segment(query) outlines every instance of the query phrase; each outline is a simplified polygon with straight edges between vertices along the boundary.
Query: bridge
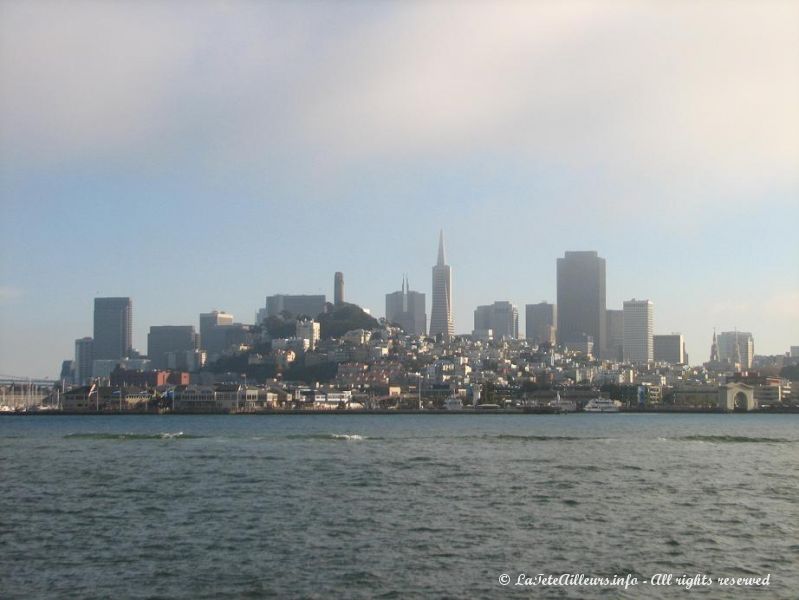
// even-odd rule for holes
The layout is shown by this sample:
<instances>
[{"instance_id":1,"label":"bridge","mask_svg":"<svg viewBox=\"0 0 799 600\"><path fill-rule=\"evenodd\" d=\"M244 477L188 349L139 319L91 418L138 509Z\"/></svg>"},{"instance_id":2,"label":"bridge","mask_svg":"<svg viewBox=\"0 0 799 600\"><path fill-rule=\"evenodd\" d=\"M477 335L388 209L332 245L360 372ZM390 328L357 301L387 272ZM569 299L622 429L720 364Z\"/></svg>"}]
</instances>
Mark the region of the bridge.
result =
<instances>
[{"instance_id":1,"label":"bridge","mask_svg":"<svg viewBox=\"0 0 799 600\"><path fill-rule=\"evenodd\" d=\"M8 386L9 385L30 385L36 387L47 387L51 388L55 385L60 384L60 380L47 378L34 378L23 376L10 375L0 374L0 385Z\"/></svg>"}]
</instances>

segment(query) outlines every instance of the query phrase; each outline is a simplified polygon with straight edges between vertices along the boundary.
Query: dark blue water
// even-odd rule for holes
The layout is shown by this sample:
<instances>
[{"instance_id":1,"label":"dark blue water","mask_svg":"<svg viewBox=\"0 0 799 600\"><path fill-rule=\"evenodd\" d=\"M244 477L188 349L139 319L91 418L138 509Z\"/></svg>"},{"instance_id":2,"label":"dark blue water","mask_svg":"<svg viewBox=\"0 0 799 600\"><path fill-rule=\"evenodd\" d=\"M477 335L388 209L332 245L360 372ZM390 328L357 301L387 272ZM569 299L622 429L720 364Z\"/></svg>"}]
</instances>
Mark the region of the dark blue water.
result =
<instances>
[{"instance_id":1,"label":"dark blue water","mask_svg":"<svg viewBox=\"0 0 799 600\"><path fill-rule=\"evenodd\" d=\"M799 598L799 416L791 415L619 415L171 416L0 417L0 598L467 598L520 597L551 598ZM642 582L625 590L608 586L528 587L513 585L520 574L635 575L641 582L658 573L738 577L771 575L769 587L656 587ZM502 573L511 576L511 585L499 585Z\"/></svg>"}]
</instances>

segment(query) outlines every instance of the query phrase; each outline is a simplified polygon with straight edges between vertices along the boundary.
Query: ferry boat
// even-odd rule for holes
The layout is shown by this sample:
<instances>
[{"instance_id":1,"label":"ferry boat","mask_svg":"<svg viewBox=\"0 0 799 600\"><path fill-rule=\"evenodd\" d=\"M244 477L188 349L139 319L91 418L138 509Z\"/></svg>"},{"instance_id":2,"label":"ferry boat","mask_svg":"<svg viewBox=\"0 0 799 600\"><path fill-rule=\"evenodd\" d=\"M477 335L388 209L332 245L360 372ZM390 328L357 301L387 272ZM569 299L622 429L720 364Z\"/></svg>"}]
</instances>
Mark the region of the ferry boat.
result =
<instances>
[{"instance_id":1,"label":"ferry boat","mask_svg":"<svg viewBox=\"0 0 799 600\"><path fill-rule=\"evenodd\" d=\"M619 402L609 399L599 398L593 398L584 407L584 412L619 412L620 404Z\"/></svg>"}]
</instances>

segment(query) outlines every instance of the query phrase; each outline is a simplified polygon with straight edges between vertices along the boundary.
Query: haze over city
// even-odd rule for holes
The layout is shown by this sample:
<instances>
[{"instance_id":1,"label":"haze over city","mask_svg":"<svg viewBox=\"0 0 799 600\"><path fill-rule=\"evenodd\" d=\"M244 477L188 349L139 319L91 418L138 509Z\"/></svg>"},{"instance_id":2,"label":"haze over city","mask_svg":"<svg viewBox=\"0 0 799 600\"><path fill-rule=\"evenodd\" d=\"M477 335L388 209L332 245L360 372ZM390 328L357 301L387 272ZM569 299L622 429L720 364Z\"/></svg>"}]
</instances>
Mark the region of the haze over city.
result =
<instances>
[{"instance_id":1,"label":"haze over city","mask_svg":"<svg viewBox=\"0 0 799 600\"><path fill-rule=\"evenodd\" d=\"M150 325L196 324L199 313L221 308L250 323L267 295L286 293L332 294L334 271L345 272L348 299L382 317L385 294L400 289L403 273L429 299L439 228L445 229L456 333L471 332L475 306L508 299L520 308L522 332L524 304L556 300L555 260L569 250L596 250L607 262L607 308L618 308L631 297L652 299L656 333L684 333L692 364L707 360L713 328L753 332L757 354L784 354L799 338L799 6L791 2L675 4L607 3L460 5L445 3L254 4L201 2L192 4L2 3L0 9L0 373L55 378L61 361L73 355L75 339L91 334L94 296L125 296L134 299L134 346L144 352Z\"/></svg>"}]
</instances>

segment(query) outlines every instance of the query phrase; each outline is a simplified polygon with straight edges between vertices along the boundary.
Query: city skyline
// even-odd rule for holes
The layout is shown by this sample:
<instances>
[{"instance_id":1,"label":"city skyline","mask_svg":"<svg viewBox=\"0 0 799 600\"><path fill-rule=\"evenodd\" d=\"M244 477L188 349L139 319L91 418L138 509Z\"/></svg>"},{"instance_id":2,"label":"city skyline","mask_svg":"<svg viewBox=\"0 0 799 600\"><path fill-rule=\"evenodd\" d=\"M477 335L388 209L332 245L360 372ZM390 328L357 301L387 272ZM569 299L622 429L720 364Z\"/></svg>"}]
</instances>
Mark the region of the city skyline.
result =
<instances>
[{"instance_id":1,"label":"city skyline","mask_svg":"<svg viewBox=\"0 0 799 600\"><path fill-rule=\"evenodd\" d=\"M217 307L248 323L268 294L332 294L332 273L345 273L347 299L378 314L403 271L430 300L431 239L444 227L453 273L455 333L469 333L475 307L506 299L521 309L527 304L556 301L555 260L567 251L594 250L607 261L607 309L617 310L630 298L651 298L656 307L656 334L682 332L692 363L707 356L713 329L751 331L759 354L780 354L799 341L799 254L793 226L799 219L799 43L795 30L799 9L794 3L659 6L620 2L583 11L553 4L471 5L456 11L446 4L245 5L234 1L232 7L201 4L186 12L171 4L5 3L0 25L0 66L0 237L0 373L55 378L61 360L74 354L74 341L92 333L92 297L132 297L135 310L133 346L143 352L149 325L186 324Z\"/></svg>"}]
</instances>

